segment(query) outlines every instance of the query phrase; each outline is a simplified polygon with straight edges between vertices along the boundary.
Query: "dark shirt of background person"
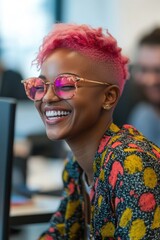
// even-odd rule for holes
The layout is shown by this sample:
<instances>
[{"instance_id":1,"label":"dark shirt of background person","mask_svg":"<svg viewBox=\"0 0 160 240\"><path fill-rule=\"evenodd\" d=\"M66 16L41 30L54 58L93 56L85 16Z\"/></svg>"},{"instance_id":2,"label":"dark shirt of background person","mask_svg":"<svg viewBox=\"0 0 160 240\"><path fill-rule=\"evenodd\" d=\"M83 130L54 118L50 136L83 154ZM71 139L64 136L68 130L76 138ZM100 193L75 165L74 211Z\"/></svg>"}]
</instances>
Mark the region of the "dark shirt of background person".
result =
<instances>
[{"instance_id":1,"label":"dark shirt of background person","mask_svg":"<svg viewBox=\"0 0 160 240\"><path fill-rule=\"evenodd\" d=\"M24 89L21 83L21 81L23 78L21 74L17 71L9 69L5 69L5 68L1 62L0 64L0 97L9 97L14 98L18 100L27 100L26 93L25 95Z\"/></svg>"},{"instance_id":2,"label":"dark shirt of background person","mask_svg":"<svg viewBox=\"0 0 160 240\"><path fill-rule=\"evenodd\" d=\"M144 95L142 91L139 87L134 80L132 76L132 70L133 66L131 64L129 67L130 76L126 83L124 87L124 90L117 105L113 114L113 121L120 127L128 123L128 119L131 112L136 105L144 99Z\"/></svg>"}]
</instances>

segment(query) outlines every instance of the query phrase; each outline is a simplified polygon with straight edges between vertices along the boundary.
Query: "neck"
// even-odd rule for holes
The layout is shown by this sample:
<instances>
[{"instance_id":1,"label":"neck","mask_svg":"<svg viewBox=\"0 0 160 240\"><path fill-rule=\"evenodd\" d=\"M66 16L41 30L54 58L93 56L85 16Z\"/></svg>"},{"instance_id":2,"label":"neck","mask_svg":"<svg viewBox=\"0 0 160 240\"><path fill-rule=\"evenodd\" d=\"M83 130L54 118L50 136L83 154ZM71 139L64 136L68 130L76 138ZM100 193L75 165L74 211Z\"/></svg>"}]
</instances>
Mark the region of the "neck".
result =
<instances>
[{"instance_id":1,"label":"neck","mask_svg":"<svg viewBox=\"0 0 160 240\"><path fill-rule=\"evenodd\" d=\"M107 120L107 124L105 120L105 124L101 125L100 123L97 127L94 126L90 129L84 132L81 132L78 136L71 139L67 140L67 142L71 149L76 159L76 160L82 169L83 169L87 176L89 184L92 184L93 182L93 161L98 147L101 139L108 128L112 121L112 119Z\"/></svg>"}]
</instances>

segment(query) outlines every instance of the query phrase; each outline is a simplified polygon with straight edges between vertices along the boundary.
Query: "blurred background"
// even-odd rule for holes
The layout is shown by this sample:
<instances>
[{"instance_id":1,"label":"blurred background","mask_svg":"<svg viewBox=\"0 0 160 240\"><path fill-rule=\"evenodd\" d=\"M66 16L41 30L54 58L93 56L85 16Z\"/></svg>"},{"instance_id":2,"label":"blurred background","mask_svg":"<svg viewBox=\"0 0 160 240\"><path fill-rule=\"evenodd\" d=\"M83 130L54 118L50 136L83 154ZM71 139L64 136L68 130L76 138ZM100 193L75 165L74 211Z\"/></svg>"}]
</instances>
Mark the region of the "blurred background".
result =
<instances>
[{"instance_id":1,"label":"blurred background","mask_svg":"<svg viewBox=\"0 0 160 240\"><path fill-rule=\"evenodd\" d=\"M63 167L62 161L57 162L55 159L64 159L68 150L64 142L50 142L45 135L45 130L32 102L28 101L19 80L32 76L38 76L38 69L31 63L35 58L43 38L51 29L54 22L67 22L69 23L88 24L94 27L101 27L108 30L117 40L119 46L123 48L123 53L130 58L130 67L135 64L138 53L138 45L139 41L143 36L156 28L160 27L160 0L135 0L133 1L123 0L34 0L0 0L0 96L9 97L13 97L17 99L17 105L15 129L14 154L13 189L17 191L22 185L28 188L32 191L40 191L49 192L58 191L62 189L61 175ZM119 125L126 123L132 123L129 116L137 103L145 101L139 85L136 89L131 74L128 82L123 95L114 115L114 121ZM158 104L154 108L156 117L156 137L152 138L157 140L156 144L160 146L160 98ZM33 235L37 231L31 230L32 238L29 237L25 239L35 239ZM160 53L157 67L160 72ZM147 114L150 114L148 104L147 106ZM158 80L160 86L160 75L159 73ZM36 236L36 238L39 234L39 229ZM139 128L144 134L143 129ZM144 125L144 119L141 124ZM26 189L20 189L25 192ZM148 137L152 136L152 132Z\"/></svg>"},{"instance_id":2,"label":"blurred background","mask_svg":"<svg viewBox=\"0 0 160 240\"><path fill-rule=\"evenodd\" d=\"M85 23L96 27L101 26L105 29L108 29L111 34L118 40L119 45L123 48L123 52L133 59L135 54L134 48L137 41L144 32L154 27L159 26L160 22L160 13L159 15L160 4L160 0L136 0L132 1L122 0L83 0L79 1L71 0L29 0L25 1L13 0L0 0L0 45L1 57L7 67L15 69L21 72L24 77L35 75L35 71L34 67L31 67L31 62L35 57L42 39L50 30L54 22L60 22Z\"/></svg>"}]
</instances>

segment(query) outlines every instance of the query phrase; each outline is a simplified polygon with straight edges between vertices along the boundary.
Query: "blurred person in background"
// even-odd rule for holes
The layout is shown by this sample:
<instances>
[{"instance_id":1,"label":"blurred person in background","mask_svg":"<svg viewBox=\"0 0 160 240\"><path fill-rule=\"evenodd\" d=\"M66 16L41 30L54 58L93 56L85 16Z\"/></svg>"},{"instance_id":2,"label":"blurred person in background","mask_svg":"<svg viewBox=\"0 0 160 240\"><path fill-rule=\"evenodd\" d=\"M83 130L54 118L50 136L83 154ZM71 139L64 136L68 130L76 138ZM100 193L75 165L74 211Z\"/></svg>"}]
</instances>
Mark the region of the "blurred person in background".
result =
<instances>
[{"instance_id":1,"label":"blurred person in background","mask_svg":"<svg viewBox=\"0 0 160 240\"><path fill-rule=\"evenodd\" d=\"M25 92L23 88L20 83L23 77L22 76L19 72L15 70L7 69L3 63L1 59L0 61L0 97L9 97L14 98L18 100L27 100Z\"/></svg>"},{"instance_id":2,"label":"blurred person in background","mask_svg":"<svg viewBox=\"0 0 160 240\"><path fill-rule=\"evenodd\" d=\"M22 115L19 110L19 104L23 105L25 101L26 102L29 102L27 98L23 87L21 83L22 78L23 78L20 72L19 71L7 68L1 59L0 60L0 97L15 98L17 101L16 117L15 128L14 150L14 157L13 161L14 163L13 167L12 180L12 185L13 189L19 185L21 185L25 183L26 177L26 163L27 159L30 149L30 145L28 141L29 140L21 141L23 140L17 141L17 114L19 117L20 113ZM18 125L19 129L21 125L24 125L25 120L23 115L21 118L21 123L19 120Z\"/></svg>"},{"instance_id":3,"label":"blurred person in background","mask_svg":"<svg viewBox=\"0 0 160 240\"><path fill-rule=\"evenodd\" d=\"M144 95L141 89L134 79L133 78L132 74L131 74L133 66L130 63L129 68L129 79L126 81L123 92L115 108L113 115L113 119L116 124L120 127L122 127L124 124L129 123L129 119L128 119L132 111L136 105L140 102L144 100Z\"/></svg>"},{"instance_id":4,"label":"blurred person in background","mask_svg":"<svg viewBox=\"0 0 160 240\"><path fill-rule=\"evenodd\" d=\"M144 97L142 101L136 105L130 114L128 122L132 124L148 138L159 146L160 146L160 28L157 28L148 34L142 37L139 43L137 54L136 64L132 66L132 75L138 87L140 87L136 89L141 92Z\"/></svg>"},{"instance_id":5,"label":"blurred person in background","mask_svg":"<svg viewBox=\"0 0 160 240\"><path fill-rule=\"evenodd\" d=\"M124 125L120 128L113 123L112 115L123 89L127 76L126 66L128 59L122 54L117 42L108 32L104 33L100 27L96 29L86 25L64 24L56 24L51 32L44 39L37 57L37 62L40 69L40 75L23 80L27 96L33 101L44 123L48 139L57 140L65 139L72 152L66 161L65 168L63 173L64 193L59 209L54 213L50 222L50 226L39 239L43 240L62 239L68 240L103 239L129 240L130 239L143 240L153 239L160 240L160 188L159 184L160 176L159 166L160 154L160 149L148 140L132 126Z\"/></svg>"}]
</instances>

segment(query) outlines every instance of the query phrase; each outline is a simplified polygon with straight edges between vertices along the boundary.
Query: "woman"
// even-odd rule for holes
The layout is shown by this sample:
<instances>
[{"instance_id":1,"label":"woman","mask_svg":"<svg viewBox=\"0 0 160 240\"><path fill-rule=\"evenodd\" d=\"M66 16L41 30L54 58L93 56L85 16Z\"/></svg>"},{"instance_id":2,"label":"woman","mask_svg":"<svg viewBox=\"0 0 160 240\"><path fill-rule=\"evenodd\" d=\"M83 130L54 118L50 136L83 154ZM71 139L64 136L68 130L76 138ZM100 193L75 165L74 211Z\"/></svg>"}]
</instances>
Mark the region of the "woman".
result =
<instances>
[{"instance_id":1,"label":"woman","mask_svg":"<svg viewBox=\"0 0 160 240\"><path fill-rule=\"evenodd\" d=\"M41 70L40 76L23 81L27 95L33 101L45 125L47 136L52 140L65 139L71 149L73 154L66 163L63 174L64 188L64 197L57 212L52 216L50 228L39 238L44 240L59 239L145 239L160 239L160 189L158 184L160 149L150 142L134 128L125 124L121 129L112 123L112 114L123 88L127 75L126 66L128 59L121 55L121 50L117 45L116 40L109 34L104 34L101 29L95 29L85 25L56 24L52 32L45 38L38 55L37 60Z\"/></svg>"}]
</instances>

